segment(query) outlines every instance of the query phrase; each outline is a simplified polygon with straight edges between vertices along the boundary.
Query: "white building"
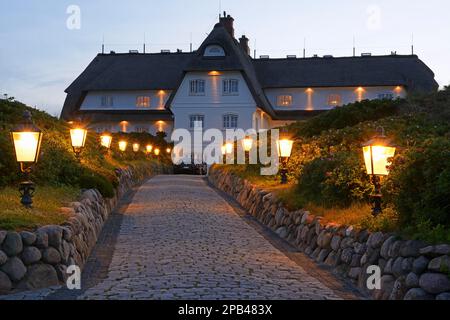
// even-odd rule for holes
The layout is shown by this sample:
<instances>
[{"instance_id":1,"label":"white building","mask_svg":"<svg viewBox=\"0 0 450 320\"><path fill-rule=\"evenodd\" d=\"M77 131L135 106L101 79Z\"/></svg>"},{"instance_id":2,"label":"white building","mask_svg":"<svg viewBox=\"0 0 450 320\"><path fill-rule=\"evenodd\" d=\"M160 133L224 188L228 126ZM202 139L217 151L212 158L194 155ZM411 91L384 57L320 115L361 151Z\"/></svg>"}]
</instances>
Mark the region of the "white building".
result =
<instances>
[{"instance_id":1,"label":"white building","mask_svg":"<svg viewBox=\"0 0 450 320\"><path fill-rule=\"evenodd\" d=\"M80 117L98 131L127 132L145 131L153 134L162 130L169 135L174 128L192 129L196 121L202 122L204 128L218 128L267 129L306 118L349 103L366 99L391 99L404 96L413 91L432 91L438 88L433 72L415 55L405 56L395 55L334 58L330 56L307 58L288 57L284 59L272 59L265 57L255 59L250 56L249 40L244 36L236 40L234 34L233 17L224 15L198 49L191 53L178 52L174 53L141 54L137 53L118 54L114 53L97 55L87 68L66 90L67 96L61 116L68 121Z\"/></svg>"}]
</instances>

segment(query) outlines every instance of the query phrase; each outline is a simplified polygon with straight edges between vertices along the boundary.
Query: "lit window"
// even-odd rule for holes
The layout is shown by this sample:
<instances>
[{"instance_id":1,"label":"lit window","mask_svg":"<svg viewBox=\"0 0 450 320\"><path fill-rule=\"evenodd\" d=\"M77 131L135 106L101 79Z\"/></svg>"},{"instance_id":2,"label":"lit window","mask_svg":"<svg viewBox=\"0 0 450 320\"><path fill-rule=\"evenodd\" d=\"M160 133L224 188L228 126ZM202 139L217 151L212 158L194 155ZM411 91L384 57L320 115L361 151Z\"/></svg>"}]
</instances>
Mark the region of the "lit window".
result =
<instances>
[{"instance_id":1,"label":"lit window","mask_svg":"<svg viewBox=\"0 0 450 320\"><path fill-rule=\"evenodd\" d=\"M146 96L138 96L136 99L136 106L138 107L149 108L150 106L150 97Z\"/></svg>"},{"instance_id":2,"label":"lit window","mask_svg":"<svg viewBox=\"0 0 450 320\"><path fill-rule=\"evenodd\" d=\"M337 94L330 94L328 98L328 106L336 107L341 106L342 102L342 100L341 95Z\"/></svg>"},{"instance_id":3,"label":"lit window","mask_svg":"<svg viewBox=\"0 0 450 320\"><path fill-rule=\"evenodd\" d=\"M293 103L293 96L291 95L281 95L277 97L277 106L284 107L291 106Z\"/></svg>"},{"instance_id":4,"label":"lit window","mask_svg":"<svg viewBox=\"0 0 450 320\"><path fill-rule=\"evenodd\" d=\"M205 93L205 82L206 81L197 79L198 80L191 80L190 83L190 95L204 95Z\"/></svg>"},{"instance_id":5,"label":"lit window","mask_svg":"<svg viewBox=\"0 0 450 320\"><path fill-rule=\"evenodd\" d=\"M203 128L204 124L204 115L191 115L190 118L190 128Z\"/></svg>"},{"instance_id":6,"label":"lit window","mask_svg":"<svg viewBox=\"0 0 450 320\"><path fill-rule=\"evenodd\" d=\"M223 128L226 129L234 129L238 128L238 115L230 114L228 114L223 116Z\"/></svg>"},{"instance_id":7,"label":"lit window","mask_svg":"<svg viewBox=\"0 0 450 320\"><path fill-rule=\"evenodd\" d=\"M223 48L221 46L215 45L209 45L205 50L204 56L209 57L221 57L225 56L225 52Z\"/></svg>"},{"instance_id":8,"label":"lit window","mask_svg":"<svg viewBox=\"0 0 450 320\"><path fill-rule=\"evenodd\" d=\"M102 96L101 99L101 106L104 107L112 107L113 105L113 97L111 96Z\"/></svg>"},{"instance_id":9,"label":"lit window","mask_svg":"<svg viewBox=\"0 0 450 320\"><path fill-rule=\"evenodd\" d=\"M393 100L394 98L394 97L393 93L380 93L382 94L378 94L378 99L381 100Z\"/></svg>"},{"instance_id":10,"label":"lit window","mask_svg":"<svg viewBox=\"0 0 450 320\"><path fill-rule=\"evenodd\" d=\"M235 79L225 79L227 80L223 80L223 94L226 95L234 95L238 94L239 90L239 81Z\"/></svg>"}]
</instances>

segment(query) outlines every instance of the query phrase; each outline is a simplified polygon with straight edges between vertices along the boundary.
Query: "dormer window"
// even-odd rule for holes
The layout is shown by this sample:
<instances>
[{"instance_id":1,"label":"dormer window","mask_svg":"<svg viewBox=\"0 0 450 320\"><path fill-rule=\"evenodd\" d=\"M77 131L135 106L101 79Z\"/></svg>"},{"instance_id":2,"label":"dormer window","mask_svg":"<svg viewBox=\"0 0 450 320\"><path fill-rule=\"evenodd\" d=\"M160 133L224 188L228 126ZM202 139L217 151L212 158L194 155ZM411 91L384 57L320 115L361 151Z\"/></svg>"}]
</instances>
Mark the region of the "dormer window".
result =
<instances>
[{"instance_id":1,"label":"dormer window","mask_svg":"<svg viewBox=\"0 0 450 320\"><path fill-rule=\"evenodd\" d=\"M225 56L225 52L223 48L221 46L217 45L211 45L206 47L204 54L205 57L223 57Z\"/></svg>"},{"instance_id":2,"label":"dormer window","mask_svg":"<svg viewBox=\"0 0 450 320\"><path fill-rule=\"evenodd\" d=\"M330 94L328 97L328 106L332 107L336 107L341 106L342 102L342 98L341 95L337 94Z\"/></svg>"},{"instance_id":3,"label":"dormer window","mask_svg":"<svg viewBox=\"0 0 450 320\"><path fill-rule=\"evenodd\" d=\"M150 108L150 97L148 96L138 96L136 99L136 106L142 108Z\"/></svg>"},{"instance_id":4,"label":"dormer window","mask_svg":"<svg viewBox=\"0 0 450 320\"><path fill-rule=\"evenodd\" d=\"M287 107L292 105L293 103L293 96L291 95L281 95L277 97L277 106L282 107Z\"/></svg>"}]
</instances>

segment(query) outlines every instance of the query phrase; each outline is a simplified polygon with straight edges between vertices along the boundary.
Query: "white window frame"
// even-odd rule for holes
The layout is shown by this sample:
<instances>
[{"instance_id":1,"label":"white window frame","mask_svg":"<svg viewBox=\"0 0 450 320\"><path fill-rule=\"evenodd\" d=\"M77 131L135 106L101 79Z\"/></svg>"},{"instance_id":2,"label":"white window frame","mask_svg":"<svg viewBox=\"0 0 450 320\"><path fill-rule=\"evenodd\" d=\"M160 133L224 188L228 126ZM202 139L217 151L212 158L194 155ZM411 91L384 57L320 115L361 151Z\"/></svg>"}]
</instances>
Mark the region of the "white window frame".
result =
<instances>
[{"instance_id":1,"label":"white window frame","mask_svg":"<svg viewBox=\"0 0 450 320\"><path fill-rule=\"evenodd\" d=\"M223 129L236 129L238 128L239 120L239 115L234 113L227 113L222 116L222 123Z\"/></svg>"},{"instance_id":2,"label":"white window frame","mask_svg":"<svg viewBox=\"0 0 450 320\"><path fill-rule=\"evenodd\" d=\"M293 105L293 95L291 94L285 94L277 96L277 106L280 107L289 107ZM285 101L288 100L290 101Z\"/></svg>"},{"instance_id":3,"label":"white window frame","mask_svg":"<svg viewBox=\"0 0 450 320\"><path fill-rule=\"evenodd\" d=\"M137 96L136 99L136 107L141 108L150 108L151 106L151 97L149 96Z\"/></svg>"},{"instance_id":4,"label":"white window frame","mask_svg":"<svg viewBox=\"0 0 450 320\"><path fill-rule=\"evenodd\" d=\"M192 96L204 96L206 91L206 81L202 79L194 79L189 81L189 95Z\"/></svg>"},{"instance_id":5,"label":"white window frame","mask_svg":"<svg viewBox=\"0 0 450 320\"><path fill-rule=\"evenodd\" d=\"M109 95L105 95L101 96L101 107L113 107L114 105L114 100L113 96Z\"/></svg>"},{"instance_id":6,"label":"white window frame","mask_svg":"<svg viewBox=\"0 0 450 320\"><path fill-rule=\"evenodd\" d=\"M222 93L224 96L228 96L239 95L239 80L237 79L224 79L222 82Z\"/></svg>"},{"instance_id":7,"label":"white window frame","mask_svg":"<svg viewBox=\"0 0 450 320\"><path fill-rule=\"evenodd\" d=\"M205 116L202 114L193 114L189 115L189 127L192 129L198 128L195 126L195 122L201 122L202 124L201 128L204 128L205 124Z\"/></svg>"}]
</instances>

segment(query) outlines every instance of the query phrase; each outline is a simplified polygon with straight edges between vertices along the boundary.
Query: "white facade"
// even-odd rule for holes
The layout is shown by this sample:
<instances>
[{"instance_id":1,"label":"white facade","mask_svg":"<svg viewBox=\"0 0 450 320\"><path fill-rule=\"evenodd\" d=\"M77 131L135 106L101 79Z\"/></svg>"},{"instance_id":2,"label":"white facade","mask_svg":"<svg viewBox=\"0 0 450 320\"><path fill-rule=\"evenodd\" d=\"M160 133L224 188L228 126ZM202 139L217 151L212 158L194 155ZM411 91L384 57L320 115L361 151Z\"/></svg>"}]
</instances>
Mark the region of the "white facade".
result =
<instances>
[{"instance_id":1,"label":"white facade","mask_svg":"<svg viewBox=\"0 0 450 320\"><path fill-rule=\"evenodd\" d=\"M221 130L225 130L224 123L224 116L233 115L237 115L237 127L246 130L254 127L253 120L254 115L257 110L257 106L247 85L241 73L240 72L200 73L187 73L174 97L170 108L174 116L174 128L182 128L192 130L191 123L191 116L200 115L204 117L203 129L215 128ZM191 81L202 80L205 82L204 94L191 95L190 88ZM225 94L223 88L225 80L238 80L238 92L233 94Z\"/></svg>"},{"instance_id":2,"label":"white facade","mask_svg":"<svg viewBox=\"0 0 450 320\"><path fill-rule=\"evenodd\" d=\"M166 103L172 91L160 90L149 90L147 91L92 91L87 94L80 108L81 111L98 110L164 110ZM149 106L138 105L139 100L147 100L139 98L149 98ZM102 103L106 101L113 103Z\"/></svg>"},{"instance_id":3,"label":"white facade","mask_svg":"<svg viewBox=\"0 0 450 320\"><path fill-rule=\"evenodd\" d=\"M334 108L359 101L389 98L393 99L406 97L406 92L403 87L399 86L388 87L384 86L380 87L361 87L311 88L293 88L271 89L266 89L265 93L271 104L275 110L281 110L285 111L294 110L310 111L325 110L330 110ZM282 96L290 96L291 104L282 105L280 102L285 102L290 99L281 99Z\"/></svg>"}]
</instances>

